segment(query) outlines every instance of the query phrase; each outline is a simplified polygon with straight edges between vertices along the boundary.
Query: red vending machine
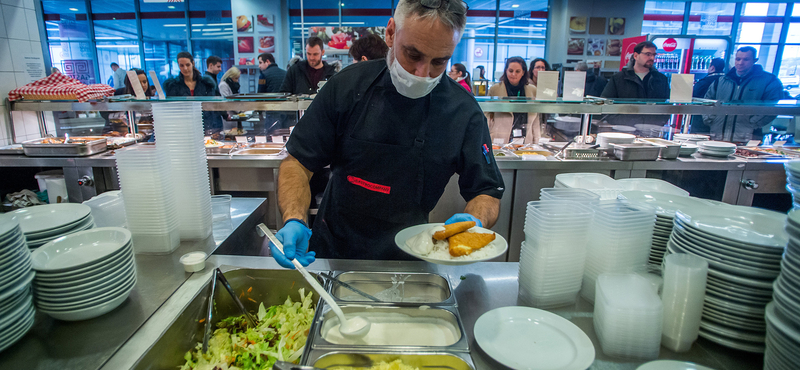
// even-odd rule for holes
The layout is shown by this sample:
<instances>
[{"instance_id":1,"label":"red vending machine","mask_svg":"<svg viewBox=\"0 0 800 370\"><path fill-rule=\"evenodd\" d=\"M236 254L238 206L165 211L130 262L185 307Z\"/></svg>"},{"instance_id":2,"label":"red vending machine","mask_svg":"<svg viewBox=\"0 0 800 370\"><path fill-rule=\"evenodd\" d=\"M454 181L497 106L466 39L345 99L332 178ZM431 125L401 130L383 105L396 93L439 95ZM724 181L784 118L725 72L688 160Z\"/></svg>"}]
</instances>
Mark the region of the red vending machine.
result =
<instances>
[{"instance_id":1,"label":"red vending machine","mask_svg":"<svg viewBox=\"0 0 800 370\"><path fill-rule=\"evenodd\" d=\"M730 38L721 36L688 36L652 35L648 37L658 48L658 54L654 66L661 72L668 76L673 73L695 74L695 81L705 77L712 59L721 58L728 64L727 54L730 44Z\"/></svg>"}]
</instances>

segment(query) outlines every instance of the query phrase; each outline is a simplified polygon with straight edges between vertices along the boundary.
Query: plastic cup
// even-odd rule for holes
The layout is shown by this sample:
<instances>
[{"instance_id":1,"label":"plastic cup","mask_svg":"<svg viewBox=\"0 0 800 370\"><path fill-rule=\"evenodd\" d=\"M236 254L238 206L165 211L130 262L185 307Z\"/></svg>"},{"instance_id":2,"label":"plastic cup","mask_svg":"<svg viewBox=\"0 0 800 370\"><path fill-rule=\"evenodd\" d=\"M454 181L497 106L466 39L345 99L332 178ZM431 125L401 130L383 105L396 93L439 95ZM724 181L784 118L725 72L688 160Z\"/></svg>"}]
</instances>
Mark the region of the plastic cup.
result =
<instances>
[{"instance_id":1,"label":"plastic cup","mask_svg":"<svg viewBox=\"0 0 800 370\"><path fill-rule=\"evenodd\" d=\"M662 299L664 308L663 319L662 345L675 352L684 352L689 350L692 344L698 337L707 281L708 265L707 261L697 256L686 254L670 254L665 259L665 269L664 273Z\"/></svg>"}]
</instances>

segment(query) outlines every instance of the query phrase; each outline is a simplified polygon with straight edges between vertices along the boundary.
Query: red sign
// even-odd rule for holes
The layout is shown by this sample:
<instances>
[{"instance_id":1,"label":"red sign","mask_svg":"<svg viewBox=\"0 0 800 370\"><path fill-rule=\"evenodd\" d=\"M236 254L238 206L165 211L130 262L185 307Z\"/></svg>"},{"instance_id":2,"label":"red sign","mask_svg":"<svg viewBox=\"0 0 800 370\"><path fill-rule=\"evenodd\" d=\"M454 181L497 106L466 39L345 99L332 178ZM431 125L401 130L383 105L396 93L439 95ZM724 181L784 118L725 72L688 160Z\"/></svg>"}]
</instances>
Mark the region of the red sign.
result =
<instances>
[{"instance_id":1,"label":"red sign","mask_svg":"<svg viewBox=\"0 0 800 370\"><path fill-rule=\"evenodd\" d=\"M673 38L668 38L668 39L664 41L661 48L667 52L671 52L677 49L677 41Z\"/></svg>"},{"instance_id":2,"label":"red sign","mask_svg":"<svg viewBox=\"0 0 800 370\"><path fill-rule=\"evenodd\" d=\"M647 36L636 36L638 37L624 38L622 44L622 49L620 65L620 70L625 67L633 56L635 46L639 43L647 40Z\"/></svg>"}]
</instances>

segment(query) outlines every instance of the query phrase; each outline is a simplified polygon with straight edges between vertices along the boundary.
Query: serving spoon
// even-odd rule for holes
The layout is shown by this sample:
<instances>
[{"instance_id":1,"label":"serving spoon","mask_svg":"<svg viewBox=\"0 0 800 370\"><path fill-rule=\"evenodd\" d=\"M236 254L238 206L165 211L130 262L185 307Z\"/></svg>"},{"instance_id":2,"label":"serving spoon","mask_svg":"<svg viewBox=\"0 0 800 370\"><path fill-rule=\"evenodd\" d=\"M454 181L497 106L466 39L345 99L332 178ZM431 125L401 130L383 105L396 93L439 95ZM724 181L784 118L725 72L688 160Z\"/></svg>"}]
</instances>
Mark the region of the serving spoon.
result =
<instances>
[{"instance_id":1,"label":"serving spoon","mask_svg":"<svg viewBox=\"0 0 800 370\"><path fill-rule=\"evenodd\" d=\"M371 326L371 322L362 316L357 316L350 319L346 319L341 309L333 299L309 272L295 258L291 261L295 267L303 276L317 293L321 296L334 312L338 318L340 323L339 330L342 336L349 339L360 339L367 335ZM267 236L272 243L283 253L283 245L265 225L262 223L257 225L257 231L260 236Z\"/></svg>"}]
</instances>

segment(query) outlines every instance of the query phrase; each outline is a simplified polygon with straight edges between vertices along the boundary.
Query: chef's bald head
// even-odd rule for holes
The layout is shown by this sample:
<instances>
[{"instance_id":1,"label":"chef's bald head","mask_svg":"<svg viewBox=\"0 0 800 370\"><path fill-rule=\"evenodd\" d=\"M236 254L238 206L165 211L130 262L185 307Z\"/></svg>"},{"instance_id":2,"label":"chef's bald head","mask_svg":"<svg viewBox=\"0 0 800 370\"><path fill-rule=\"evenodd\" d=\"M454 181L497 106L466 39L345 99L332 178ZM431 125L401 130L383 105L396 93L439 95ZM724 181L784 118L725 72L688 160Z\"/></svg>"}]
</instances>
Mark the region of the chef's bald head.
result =
<instances>
[{"instance_id":1,"label":"chef's bald head","mask_svg":"<svg viewBox=\"0 0 800 370\"><path fill-rule=\"evenodd\" d=\"M395 23L398 31L402 28L407 18L416 16L422 19L438 20L458 34L457 37L459 41L466 26L466 19L467 5L461 0L400 0L395 10L393 17Z\"/></svg>"}]
</instances>

